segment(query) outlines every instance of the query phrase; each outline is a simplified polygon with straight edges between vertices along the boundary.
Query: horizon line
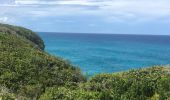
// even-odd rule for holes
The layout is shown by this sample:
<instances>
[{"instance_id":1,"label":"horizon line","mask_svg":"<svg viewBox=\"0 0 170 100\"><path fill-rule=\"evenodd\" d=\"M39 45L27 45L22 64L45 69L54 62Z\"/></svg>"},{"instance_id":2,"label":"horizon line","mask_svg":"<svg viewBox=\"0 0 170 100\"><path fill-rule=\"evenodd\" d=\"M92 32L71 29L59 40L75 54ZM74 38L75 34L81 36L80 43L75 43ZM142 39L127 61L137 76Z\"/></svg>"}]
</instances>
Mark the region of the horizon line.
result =
<instances>
[{"instance_id":1,"label":"horizon line","mask_svg":"<svg viewBox=\"0 0 170 100\"><path fill-rule=\"evenodd\" d=\"M169 34L139 34L127 33L129 34L121 33L98 33L88 32L90 33L86 32L49 32L45 31L47 32L39 31L34 31L37 33L50 33L55 34L53 33L60 34L91 34L104 35L142 35L155 36L170 36Z\"/></svg>"}]
</instances>

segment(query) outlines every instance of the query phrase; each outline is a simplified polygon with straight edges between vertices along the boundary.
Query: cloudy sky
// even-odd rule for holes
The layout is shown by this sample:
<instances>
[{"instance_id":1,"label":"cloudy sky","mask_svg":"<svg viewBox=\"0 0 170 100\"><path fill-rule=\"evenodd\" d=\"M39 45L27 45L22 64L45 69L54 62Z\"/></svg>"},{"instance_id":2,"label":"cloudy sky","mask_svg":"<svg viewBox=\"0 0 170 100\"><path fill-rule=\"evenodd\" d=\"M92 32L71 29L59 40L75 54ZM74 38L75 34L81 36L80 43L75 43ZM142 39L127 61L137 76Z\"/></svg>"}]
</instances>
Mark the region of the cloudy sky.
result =
<instances>
[{"instance_id":1,"label":"cloudy sky","mask_svg":"<svg viewBox=\"0 0 170 100\"><path fill-rule=\"evenodd\" d=\"M56 32L66 32L87 33L100 33L133 34L160 34L158 35L165 34L170 35L170 0L0 0L0 22L5 23L23 26L31 29L35 31Z\"/></svg>"}]
</instances>

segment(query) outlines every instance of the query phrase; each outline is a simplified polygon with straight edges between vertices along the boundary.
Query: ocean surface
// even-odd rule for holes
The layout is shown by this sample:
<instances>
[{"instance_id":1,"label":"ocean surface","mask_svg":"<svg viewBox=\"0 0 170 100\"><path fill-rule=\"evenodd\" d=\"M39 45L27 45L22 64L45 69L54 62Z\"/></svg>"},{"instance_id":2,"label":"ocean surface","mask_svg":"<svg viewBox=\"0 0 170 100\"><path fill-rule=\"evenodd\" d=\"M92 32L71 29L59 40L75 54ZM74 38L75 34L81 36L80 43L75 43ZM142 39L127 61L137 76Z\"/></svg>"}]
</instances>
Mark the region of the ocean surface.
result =
<instances>
[{"instance_id":1,"label":"ocean surface","mask_svg":"<svg viewBox=\"0 0 170 100\"><path fill-rule=\"evenodd\" d=\"M44 49L48 52L53 55L62 57L67 60L68 60L73 64L77 66L81 69L83 73L90 76L95 74L102 73L108 73L129 70L129 69L145 67L156 65L165 65L170 64L170 36L152 35L129 35L107 34L84 34L62 33L54 33L40 32L39 35L41 36L45 43L46 48Z\"/></svg>"}]
</instances>

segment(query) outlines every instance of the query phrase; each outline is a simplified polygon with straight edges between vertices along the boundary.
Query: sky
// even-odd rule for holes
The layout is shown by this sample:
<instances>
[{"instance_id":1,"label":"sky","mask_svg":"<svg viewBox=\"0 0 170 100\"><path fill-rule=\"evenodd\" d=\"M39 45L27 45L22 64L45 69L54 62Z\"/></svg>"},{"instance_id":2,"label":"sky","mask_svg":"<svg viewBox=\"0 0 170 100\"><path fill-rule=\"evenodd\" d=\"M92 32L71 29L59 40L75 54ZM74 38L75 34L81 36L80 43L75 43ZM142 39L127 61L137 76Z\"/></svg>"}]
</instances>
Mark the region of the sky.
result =
<instances>
[{"instance_id":1,"label":"sky","mask_svg":"<svg viewBox=\"0 0 170 100\"><path fill-rule=\"evenodd\" d=\"M4 23L21 26L31 29L37 32L61 32L82 33L99 33L122 34L141 34L164 35L170 35L170 0L0 0L0 23Z\"/></svg>"}]
</instances>

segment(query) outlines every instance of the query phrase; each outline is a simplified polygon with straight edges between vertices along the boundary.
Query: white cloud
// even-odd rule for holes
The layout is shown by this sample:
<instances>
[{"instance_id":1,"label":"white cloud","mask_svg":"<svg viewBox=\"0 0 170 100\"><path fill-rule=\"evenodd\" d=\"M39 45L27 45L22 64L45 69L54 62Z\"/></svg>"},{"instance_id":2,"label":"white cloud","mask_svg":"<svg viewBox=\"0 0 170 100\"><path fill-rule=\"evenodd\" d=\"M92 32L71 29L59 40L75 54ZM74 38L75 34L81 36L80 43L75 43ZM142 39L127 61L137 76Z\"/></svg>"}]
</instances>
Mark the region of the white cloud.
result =
<instances>
[{"instance_id":1,"label":"white cloud","mask_svg":"<svg viewBox=\"0 0 170 100\"><path fill-rule=\"evenodd\" d=\"M97 3L97 2L89 0L15 0L15 4L24 5L36 5L34 4L41 5L45 5L43 4L48 5L56 5L54 4L63 5L96 5L97 4L101 2L99 2Z\"/></svg>"},{"instance_id":2,"label":"white cloud","mask_svg":"<svg viewBox=\"0 0 170 100\"><path fill-rule=\"evenodd\" d=\"M170 19L170 1L168 0L15 0L14 3L6 4L0 4L0 10L4 13L3 9L6 8L11 10L5 10L6 13L11 15L20 16L41 17L45 17L64 16L85 16L87 15L96 16L112 22L113 21L121 22L124 21L130 21L128 20L135 21L145 21L159 19Z\"/></svg>"},{"instance_id":3,"label":"white cloud","mask_svg":"<svg viewBox=\"0 0 170 100\"><path fill-rule=\"evenodd\" d=\"M127 12L141 15L163 15L167 16L165 15L170 15L170 1L164 0L159 1L157 0L131 0L127 1L127 0L126 1L122 0L124 1L119 0L121 1L116 0L116 1L108 3L110 5L105 6L101 6L101 8L102 10L110 12L110 11L114 11L129 13Z\"/></svg>"},{"instance_id":4,"label":"white cloud","mask_svg":"<svg viewBox=\"0 0 170 100\"><path fill-rule=\"evenodd\" d=\"M37 4L46 4L50 2L45 1L47 2L36 0L15 0L15 4L20 5L24 5Z\"/></svg>"},{"instance_id":5,"label":"white cloud","mask_svg":"<svg viewBox=\"0 0 170 100\"><path fill-rule=\"evenodd\" d=\"M0 17L0 22L2 23L6 23L8 21L8 17Z\"/></svg>"}]
</instances>

